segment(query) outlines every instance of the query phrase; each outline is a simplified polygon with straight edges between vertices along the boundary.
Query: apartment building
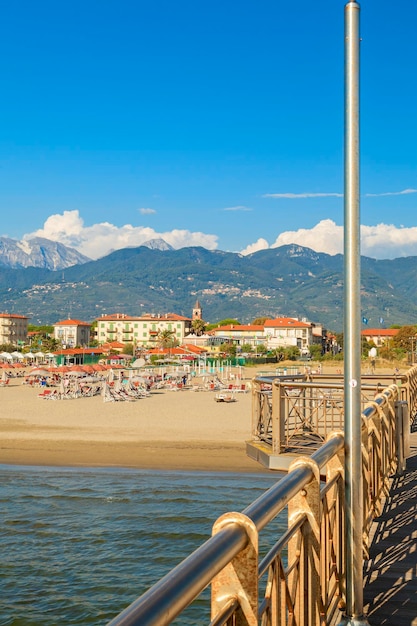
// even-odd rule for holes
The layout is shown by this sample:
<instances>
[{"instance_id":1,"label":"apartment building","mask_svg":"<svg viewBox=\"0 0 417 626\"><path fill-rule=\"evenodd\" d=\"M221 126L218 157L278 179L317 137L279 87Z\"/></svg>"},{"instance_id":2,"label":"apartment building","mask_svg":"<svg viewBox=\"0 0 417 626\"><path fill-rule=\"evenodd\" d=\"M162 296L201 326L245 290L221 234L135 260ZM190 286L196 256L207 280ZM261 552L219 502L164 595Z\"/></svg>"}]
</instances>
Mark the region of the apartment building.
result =
<instances>
[{"instance_id":1,"label":"apartment building","mask_svg":"<svg viewBox=\"0 0 417 626\"><path fill-rule=\"evenodd\" d=\"M177 343L181 344L186 336L191 332L192 319L172 313L162 314L147 314L137 317L128 315L121 313L104 315L97 319L97 339L100 344L115 341L125 344L130 343L137 347L154 347L158 341L158 337L162 331L168 331L172 333L172 337Z\"/></svg>"},{"instance_id":2,"label":"apartment building","mask_svg":"<svg viewBox=\"0 0 417 626\"><path fill-rule=\"evenodd\" d=\"M25 344L27 340L28 326L28 318L21 315L5 313L0 313L0 344L4 345L11 344L15 346L19 346Z\"/></svg>"},{"instance_id":3,"label":"apartment building","mask_svg":"<svg viewBox=\"0 0 417 626\"><path fill-rule=\"evenodd\" d=\"M91 325L90 323L72 319L68 319L63 321L57 322L54 326L54 338L61 342L62 346L68 348L74 348L77 346L89 346Z\"/></svg>"},{"instance_id":4,"label":"apartment building","mask_svg":"<svg viewBox=\"0 0 417 626\"><path fill-rule=\"evenodd\" d=\"M301 321L295 318L283 317L265 321L264 328L265 338L268 349L272 349L282 347L284 348L294 346L298 347L303 352L308 351L313 342L313 324L308 322Z\"/></svg>"}]
</instances>

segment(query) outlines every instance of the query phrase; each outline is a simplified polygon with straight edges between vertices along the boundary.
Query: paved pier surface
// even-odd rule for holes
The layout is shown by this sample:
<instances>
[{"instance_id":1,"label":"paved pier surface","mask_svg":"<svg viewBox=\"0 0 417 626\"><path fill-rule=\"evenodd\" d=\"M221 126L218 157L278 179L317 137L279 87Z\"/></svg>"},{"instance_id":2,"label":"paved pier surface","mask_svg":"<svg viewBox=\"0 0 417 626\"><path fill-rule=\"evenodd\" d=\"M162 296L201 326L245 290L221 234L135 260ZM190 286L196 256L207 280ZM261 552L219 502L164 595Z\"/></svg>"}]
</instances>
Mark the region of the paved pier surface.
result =
<instances>
[{"instance_id":1,"label":"paved pier surface","mask_svg":"<svg viewBox=\"0 0 417 626\"><path fill-rule=\"evenodd\" d=\"M403 476L394 477L389 496L386 501L382 514L375 522L372 529L372 541L370 547L370 559L365 565L364 590L365 610L370 626L417 626L417 433L412 433L410 443L410 456L407 460L407 467Z\"/></svg>"}]
</instances>

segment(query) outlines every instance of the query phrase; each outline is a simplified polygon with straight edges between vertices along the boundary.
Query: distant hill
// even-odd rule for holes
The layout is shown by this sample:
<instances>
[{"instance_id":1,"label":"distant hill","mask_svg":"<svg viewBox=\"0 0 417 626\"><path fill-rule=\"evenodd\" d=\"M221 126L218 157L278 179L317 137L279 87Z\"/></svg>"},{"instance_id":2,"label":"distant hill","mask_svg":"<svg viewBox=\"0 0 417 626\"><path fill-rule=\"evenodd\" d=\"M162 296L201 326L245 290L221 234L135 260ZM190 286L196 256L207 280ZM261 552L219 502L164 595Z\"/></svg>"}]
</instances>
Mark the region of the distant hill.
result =
<instances>
[{"instance_id":1,"label":"distant hill","mask_svg":"<svg viewBox=\"0 0 417 626\"><path fill-rule=\"evenodd\" d=\"M196 247L183 248L179 250L151 248L144 246L116 251L96 261L88 261L57 271L41 268L13 269L0 266L0 311L27 315L34 324L52 324L69 316L86 321L92 321L103 314L121 312L133 315L170 312L190 316L196 299L202 304L204 320L211 322L226 318L235 318L247 323L260 316L275 317L281 315L298 317L321 323L333 331L341 331L343 327L343 255L330 256L296 245L288 245L277 248L259 251L248 256ZM371 327L378 327L382 317L385 325L417 323L417 296L414 288L417 276L417 257L381 261L363 257L362 262L362 310Z\"/></svg>"}]
</instances>

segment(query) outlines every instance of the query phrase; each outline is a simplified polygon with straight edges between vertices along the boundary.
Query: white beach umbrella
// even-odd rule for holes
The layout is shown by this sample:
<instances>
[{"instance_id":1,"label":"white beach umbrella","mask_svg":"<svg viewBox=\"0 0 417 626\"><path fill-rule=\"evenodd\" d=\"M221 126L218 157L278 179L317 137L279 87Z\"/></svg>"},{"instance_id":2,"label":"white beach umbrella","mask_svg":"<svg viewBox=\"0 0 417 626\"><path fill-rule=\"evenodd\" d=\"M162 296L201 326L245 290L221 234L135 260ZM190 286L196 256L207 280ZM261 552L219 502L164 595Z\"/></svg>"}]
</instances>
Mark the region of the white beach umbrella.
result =
<instances>
[{"instance_id":1,"label":"white beach umbrella","mask_svg":"<svg viewBox=\"0 0 417 626\"><path fill-rule=\"evenodd\" d=\"M29 352L24 355L25 357L26 358L33 359L35 358L35 354L31 353L33 352Z\"/></svg>"},{"instance_id":2,"label":"white beach umbrella","mask_svg":"<svg viewBox=\"0 0 417 626\"><path fill-rule=\"evenodd\" d=\"M25 357L24 356L21 352L15 351L11 353L12 358L15 359L21 360Z\"/></svg>"},{"instance_id":3,"label":"white beach umbrella","mask_svg":"<svg viewBox=\"0 0 417 626\"><path fill-rule=\"evenodd\" d=\"M36 357L40 357L42 358L46 356L44 352L38 351L40 352L35 353L34 356Z\"/></svg>"},{"instance_id":4,"label":"white beach umbrella","mask_svg":"<svg viewBox=\"0 0 417 626\"><path fill-rule=\"evenodd\" d=\"M13 359L12 355L10 353L6 352L1 352L0 354L0 358L8 360L8 361Z\"/></svg>"},{"instance_id":5,"label":"white beach umbrella","mask_svg":"<svg viewBox=\"0 0 417 626\"><path fill-rule=\"evenodd\" d=\"M50 375L50 373L48 370L40 368L34 368L27 373L27 377L28 376L45 377Z\"/></svg>"}]
</instances>

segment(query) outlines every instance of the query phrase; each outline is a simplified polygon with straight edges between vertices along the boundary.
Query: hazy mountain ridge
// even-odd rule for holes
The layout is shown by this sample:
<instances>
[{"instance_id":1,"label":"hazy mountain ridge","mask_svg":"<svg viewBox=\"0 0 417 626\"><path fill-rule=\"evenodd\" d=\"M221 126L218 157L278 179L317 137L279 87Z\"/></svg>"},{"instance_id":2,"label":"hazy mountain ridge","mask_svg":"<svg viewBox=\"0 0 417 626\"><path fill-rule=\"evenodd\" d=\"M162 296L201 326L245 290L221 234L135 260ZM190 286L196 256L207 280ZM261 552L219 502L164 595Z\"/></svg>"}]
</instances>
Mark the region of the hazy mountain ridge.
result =
<instances>
[{"instance_id":1,"label":"hazy mountain ridge","mask_svg":"<svg viewBox=\"0 0 417 626\"><path fill-rule=\"evenodd\" d=\"M73 248L68 247L58 242L38 237L22 241L18 241L5 237L0 237L0 266L16 269L21 268L35 267L52 270L61 270L74 265L85 263L90 259L83 255Z\"/></svg>"},{"instance_id":2,"label":"hazy mountain ridge","mask_svg":"<svg viewBox=\"0 0 417 626\"><path fill-rule=\"evenodd\" d=\"M289 315L323 323L329 330L340 331L343 327L343 255L332 256L295 245L289 245L254 253L248 256L196 247L160 250L143 246L118 250L96 261L89 261L58 271L37 268L15 269L0 267L0 310L27 315L33 323L54 323L69 316L86 321L92 321L103 314L118 312L134 315L150 312L175 312L190 317L196 298L202 303L204 319L209 322L231 317L247 323L259 316ZM417 296L412 288L417 282L417 257L380 261L363 257L362 262L362 313L368 318L370 327L378 327L382 317L385 325L417 323Z\"/></svg>"}]
</instances>

